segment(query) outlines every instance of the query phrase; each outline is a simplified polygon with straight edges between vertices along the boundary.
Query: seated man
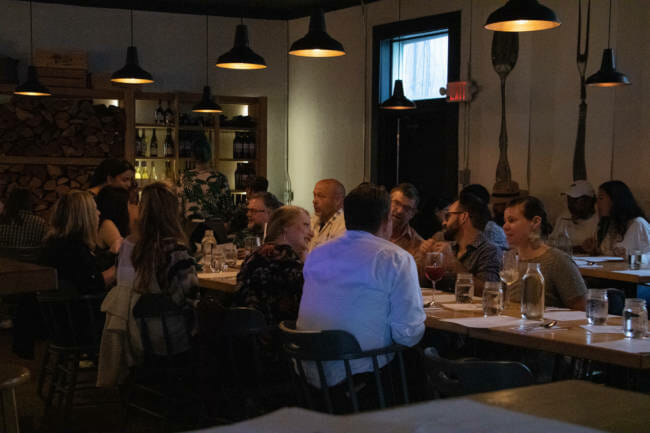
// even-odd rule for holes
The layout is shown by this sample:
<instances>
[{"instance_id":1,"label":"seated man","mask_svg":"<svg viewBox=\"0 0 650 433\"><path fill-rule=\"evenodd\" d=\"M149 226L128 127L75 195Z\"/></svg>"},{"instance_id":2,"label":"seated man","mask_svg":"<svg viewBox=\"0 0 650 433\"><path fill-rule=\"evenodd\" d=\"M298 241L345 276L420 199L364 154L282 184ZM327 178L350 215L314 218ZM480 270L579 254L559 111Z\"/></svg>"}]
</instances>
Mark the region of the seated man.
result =
<instances>
[{"instance_id":1,"label":"seated man","mask_svg":"<svg viewBox=\"0 0 650 433\"><path fill-rule=\"evenodd\" d=\"M490 218L486 224L483 233L486 239L498 247L503 250L508 250L509 247L503 228ZM463 188L461 194L465 192L473 194L488 206L490 201L490 195L487 189L483 185L477 184L472 184Z\"/></svg>"},{"instance_id":2,"label":"seated man","mask_svg":"<svg viewBox=\"0 0 650 433\"><path fill-rule=\"evenodd\" d=\"M248 224L247 211L248 200L245 200L235 209L228 228L230 233L235 233L245 228ZM244 198L250 199L253 194L266 192L268 188L268 180L261 176L255 176L248 179L245 190L246 193Z\"/></svg>"},{"instance_id":3,"label":"seated man","mask_svg":"<svg viewBox=\"0 0 650 433\"><path fill-rule=\"evenodd\" d=\"M411 183L403 183L398 185L391 190L391 214L393 230L389 240L407 251L414 256L423 240L423 239L410 225L410 221L417 212L419 201L419 195L417 190Z\"/></svg>"},{"instance_id":4,"label":"seated man","mask_svg":"<svg viewBox=\"0 0 650 433\"><path fill-rule=\"evenodd\" d=\"M269 220L271 213L276 209L283 205L273 194L266 192L252 194L247 203L247 212L248 226L235 234L234 242L238 248L244 247L244 241L246 237L257 236L263 242L265 227Z\"/></svg>"},{"instance_id":5,"label":"seated man","mask_svg":"<svg viewBox=\"0 0 650 433\"><path fill-rule=\"evenodd\" d=\"M314 235L309 247L309 251L326 242L342 235L345 231L345 223L343 213L343 201L345 197L345 188L338 180L332 179L325 179L320 181L314 186L313 197L314 214L311 220L312 228Z\"/></svg>"},{"instance_id":6,"label":"seated man","mask_svg":"<svg viewBox=\"0 0 650 433\"><path fill-rule=\"evenodd\" d=\"M552 233L550 239L555 240L564 235L568 236L574 251L578 253L585 252L582 247L583 243L594 236L597 231L599 218L595 211L596 195L593 187L587 180L578 180L573 183L567 191L562 194L566 195L568 211L562 215L557 219Z\"/></svg>"},{"instance_id":7,"label":"seated man","mask_svg":"<svg viewBox=\"0 0 650 433\"><path fill-rule=\"evenodd\" d=\"M462 273L472 273L474 280L475 294L480 295L485 281L500 281L499 273L501 266L501 250L485 238L482 231L489 217L489 211L486 204L474 195L462 191L459 199L450 205L443 223L445 241L455 241L454 246L449 242L442 242L431 239L424 241L420 247L416 257L418 268L422 271L424 258L427 252L434 251L442 252L445 256L446 265L453 274Z\"/></svg>"},{"instance_id":8,"label":"seated man","mask_svg":"<svg viewBox=\"0 0 650 433\"><path fill-rule=\"evenodd\" d=\"M354 335L364 351L388 346L394 342L408 346L414 346L423 336L425 316L414 258L405 251L387 240L391 233L390 200L388 193L382 188L372 185L365 185L355 188L344 200L344 211L347 233L313 250L307 257L303 272L305 281L298 315L297 328L304 330L344 330ZM327 385L331 386L340 382L346 377L343 362L326 364ZM352 360L351 365L353 374L373 371L371 359ZM315 366L305 366L312 384L320 386ZM389 359L382 358L380 368L388 363Z\"/></svg>"}]
</instances>

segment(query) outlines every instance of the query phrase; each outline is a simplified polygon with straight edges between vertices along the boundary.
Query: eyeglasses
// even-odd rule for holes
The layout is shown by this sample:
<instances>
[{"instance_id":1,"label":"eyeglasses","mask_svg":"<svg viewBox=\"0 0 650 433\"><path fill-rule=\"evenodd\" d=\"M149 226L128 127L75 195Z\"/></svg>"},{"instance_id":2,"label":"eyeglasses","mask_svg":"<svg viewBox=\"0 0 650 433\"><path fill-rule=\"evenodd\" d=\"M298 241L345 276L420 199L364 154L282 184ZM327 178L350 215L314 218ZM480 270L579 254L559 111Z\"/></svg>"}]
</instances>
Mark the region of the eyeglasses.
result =
<instances>
[{"instance_id":1,"label":"eyeglasses","mask_svg":"<svg viewBox=\"0 0 650 433\"><path fill-rule=\"evenodd\" d=\"M466 212L464 211L447 211L444 215L444 220L448 220L449 219L451 215L457 214L461 214Z\"/></svg>"},{"instance_id":2,"label":"eyeglasses","mask_svg":"<svg viewBox=\"0 0 650 433\"><path fill-rule=\"evenodd\" d=\"M246 211L248 213L262 213L267 211L264 209L259 209L247 208Z\"/></svg>"},{"instance_id":3,"label":"eyeglasses","mask_svg":"<svg viewBox=\"0 0 650 433\"><path fill-rule=\"evenodd\" d=\"M392 200L391 203L392 206L395 206L400 208L407 212L412 212L417 210L417 208L407 205L395 200Z\"/></svg>"}]
</instances>

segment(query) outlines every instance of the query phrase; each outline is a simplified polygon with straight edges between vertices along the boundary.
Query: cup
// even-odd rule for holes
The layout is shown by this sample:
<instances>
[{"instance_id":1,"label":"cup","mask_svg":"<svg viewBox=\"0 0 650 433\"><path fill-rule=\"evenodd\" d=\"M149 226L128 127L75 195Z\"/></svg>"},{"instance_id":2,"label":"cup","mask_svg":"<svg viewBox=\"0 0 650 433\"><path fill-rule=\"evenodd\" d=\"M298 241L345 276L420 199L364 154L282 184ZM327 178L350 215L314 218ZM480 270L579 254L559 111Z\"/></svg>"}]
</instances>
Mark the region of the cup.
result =
<instances>
[{"instance_id":1,"label":"cup","mask_svg":"<svg viewBox=\"0 0 650 433\"><path fill-rule=\"evenodd\" d=\"M626 338L643 338L647 335L648 329L648 314L645 299L633 298L627 298L625 301L625 306L623 312L623 330Z\"/></svg>"},{"instance_id":2,"label":"cup","mask_svg":"<svg viewBox=\"0 0 650 433\"><path fill-rule=\"evenodd\" d=\"M496 316L500 314L503 308L503 291L500 282L486 282L484 287L482 299L483 313L484 317L492 316Z\"/></svg>"},{"instance_id":3,"label":"cup","mask_svg":"<svg viewBox=\"0 0 650 433\"><path fill-rule=\"evenodd\" d=\"M260 238L256 236L249 236L244 239L243 247L246 252L245 254L246 256L252 253L255 249L261 245Z\"/></svg>"},{"instance_id":4,"label":"cup","mask_svg":"<svg viewBox=\"0 0 650 433\"><path fill-rule=\"evenodd\" d=\"M225 264L225 258L221 246L215 245L212 249L211 259L210 266L212 272L220 272L224 271Z\"/></svg>"},{"instance_id":5,"label":"cup","mask_svg":"<svg viewBox=\"0 0 650 433\"><path fill-rule=\"evenodd\" d=\"M237 251L235 245L231 243L221 245L224 256L225 264L229 267L233 267L236 265L237 257Z\"/></svg>"},{"instance_id":6,"label":"cup","mask_svg":"<svg viewBox=\"0 0 650 433\"><path fill-rule=\"evenodd\" d=\"M631 269L640 269L642 263L643 255L642 251L638 250L631 250L628 256L628 261L630 270Z\"/></svg>"},{"instance_id":7,"label":"cup","mask_svg":"<svg viewBox=\"0 0 650 433\"><path fill-rule=\"evenodd\" d=\"M589 325L603 325L607 322L608 308L608 297L606 289L589 289L587 294L586 316Z\"/></svg>"},{"instance_id":8,"label":"cup","mask_svg":"<svg viewBox=\"0 0 650 433\"><path fill-rule=\"evenodd\" d=\"M459 273L456 280L455 287L455 293L456 303L471 303L474 292L474 286L472 274L464 273Z\"/></svg>"}]
</instances>

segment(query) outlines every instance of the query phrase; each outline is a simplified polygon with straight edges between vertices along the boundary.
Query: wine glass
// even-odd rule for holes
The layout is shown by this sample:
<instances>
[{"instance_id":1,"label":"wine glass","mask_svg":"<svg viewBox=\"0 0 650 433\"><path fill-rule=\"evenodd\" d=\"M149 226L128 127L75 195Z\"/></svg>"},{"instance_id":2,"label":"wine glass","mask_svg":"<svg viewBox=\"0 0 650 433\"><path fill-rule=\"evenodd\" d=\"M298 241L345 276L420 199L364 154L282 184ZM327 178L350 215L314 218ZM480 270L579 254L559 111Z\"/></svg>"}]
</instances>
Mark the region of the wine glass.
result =
<instances>
[{"instance_id":1,"label":"wine glass","mask_svg":"<svg viewBox=\"0 0 650 433\"><path fill-rule=\"evenodd\" d=\"M504 304L509 298L510 292L510 288L519 278L519 257L517 251L514 249L503 251L502 262L502 268L499 273L501 281L506 285L506 293L504 293Z\"/></svg>"},{"instance_id":2,"label":"wine glass","mask_svg":"<svg viewBox=\"0 0 650 433\"><path fill-rule=\"evenodd\" d=\"M436 282L443 278L445 272L444 265L444 256L442 252L428 252L425 256L424 266L424 270L426 278L432 282L432 286L435 291L436 288Z\"/></svg>"}]
</instances>

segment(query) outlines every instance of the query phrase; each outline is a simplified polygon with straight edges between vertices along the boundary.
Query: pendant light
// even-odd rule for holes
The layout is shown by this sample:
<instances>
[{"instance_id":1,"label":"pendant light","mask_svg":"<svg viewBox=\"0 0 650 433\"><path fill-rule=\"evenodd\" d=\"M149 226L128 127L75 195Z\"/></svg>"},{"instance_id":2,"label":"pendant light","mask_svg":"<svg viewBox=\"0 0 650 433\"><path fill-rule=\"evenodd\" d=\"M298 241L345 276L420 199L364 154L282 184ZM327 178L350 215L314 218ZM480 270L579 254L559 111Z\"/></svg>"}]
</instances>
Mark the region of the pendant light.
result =
<instances>
[{"instance_id":1,"label":"pendant light","mask_svg":"<svg viewBox=\"0 0 650 433\"><path fill-rule=\"evenodd\" d=\"M249 46L248 31L247 26L243 24L243 17L240 24L236 28L234 44L232 49L218 58L216 66L221 68L230 69L246 70L263 69L267 68L264 58L255 53Z\"/></svg>"},{"instance_id":2,"label":"pendant light","mask_svg":"<svg viewBox=\"0 0 650 433\"><path fill-rule=\"evenodd\" d=\"M139 66L137 49L133 44L133 10L131 7L130 14L130 29L131 43L127 50L127 55L126 64L124 67L112 74L111 81L114 82L124 84L150 84L154 82L152 75Z\"/></svg>"},{"instance_id":3,"label":"pendant light","mask_svg":"<svg viewBox=\"0 0 650 433\"><path fill-rule=\"evenodd\" d=\"M205 17L206 21L205 29L206 41L206 54L205 58L206 76L205 87L204 85L201 101L194 106L192 110L193 112L204 113L219 113L223 112L222 108L218 104L214 102L212 97L210 88L208 84L209 83L208 64L208 17L207 12Z\"/></svg>"},{"instance_id":4,"label":"pendant light","mask_svg":"<svg viewBox=\"0 0 650 433\"><path fill-rule=\"evenodd\" d=\"M538 0L509 0L504 6L496 10L490 14L484 26L488 30L507 32L522 32L544 30L552 29L561 25L561 22L553 10L539 3Z\"/></svg>"},{"instance_id":5,"label":"pendant light","mask_svg":"<svg viewBox=\"0 0 650 433\"><path fill-rule=\"evenodd\" d=\"M401 78L395 81L394 88L392 95L382 103L381 103L379 108L391 110L410 110L416 108L416 104L404 96L403 83ZM398 76L401 76L401 57L402 53L401 40L400 41L400 46L398 52L399 57L398 60ZM398 0L398 22L401 22L401 1Z\"/></svg>"},{"instance_id":6,"label":"pendant light","mask_svg":"<svg viewBox=\"0 0 650 433\"><path fill-rule=\"evenodd\" d=\"M28 67L28 73L27 80L22 84L16 87L13 94L27 96L50 96L51 94L50 90L39 82L36 69L33 65L33 41L32 18L32 0L29 1L30 25L30 64Z\"/></svg>"},{"instance_id":7,"label":"pendant light","mask_svg":"<svg viewBox=\"0 0 650 433\"><path fill-rule=\"evenodd\" d=\"M336 57L346 55L342 44L330 36L326 31L324 12L322 8L316 8L312 13L310 17L308 33L302 38L293 43L289 51L290 55L305 57Z\"/></svg>"},{"instance_id":8,"label":"pendant light","mask_svg":"<svg viewBox=\"0 0 650 433\"><path fill-rule=\"evenodd\" d=\"M627 76L623 73L616 70L615 58L613 49L611 47L611 29L612 7L612 1L610 0L609 7L608 48L603 51L603 55L600 70L586 79L585 85L596 87L616 87L626 85L630 85L631 83Z\"/></svg>"}]
</instances>

